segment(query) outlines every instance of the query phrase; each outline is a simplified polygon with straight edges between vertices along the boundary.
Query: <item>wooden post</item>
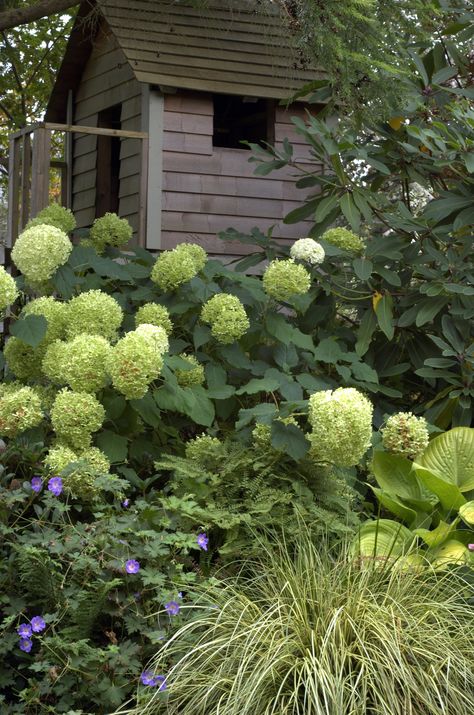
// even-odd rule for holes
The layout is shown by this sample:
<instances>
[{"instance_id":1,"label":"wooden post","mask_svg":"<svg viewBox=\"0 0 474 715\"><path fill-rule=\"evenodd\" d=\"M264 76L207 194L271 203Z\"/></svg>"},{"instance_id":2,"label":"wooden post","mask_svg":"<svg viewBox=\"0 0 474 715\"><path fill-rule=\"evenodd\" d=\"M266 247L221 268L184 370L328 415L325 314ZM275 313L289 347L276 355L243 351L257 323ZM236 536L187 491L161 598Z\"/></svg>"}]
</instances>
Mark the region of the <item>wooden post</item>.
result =
<instances>
[{"instance_id":1,"label":"wooden post","mask_svg":"<svg viewBox=\"0 0 474 715\"><path fill-rule=\"evenodd\" d=\"M30 200L31 178L31 138L30 134L25 134L23 138L21 172L21 203L20 228L23 229L29 220L30 212Z\"/></svg>"},{"instance_id":2,"label":"wooden post","mask_svg":"<svg viewBox=\"0 0 474 715\"><path fill-rule=\"evenodd\" d=\"M8 216L6 246L6 255L5 262L8 266L10 257L10 251L18 235L19 221L19 203L20 181L20 142L19 138L11 138L9 144L9 165Z\"/></svg>"},{"instance_id":3,"label":"wooden post","mask_svg":"<svg viewBox=\"0 0 474 715\"><path fill-rule=\"evenodd\" d=\"M149 142L147 203L146 230L146 249L156 250L161 248L162 197L163 138L164 112L164 98L162 94L152 90L149 94L148 121Z\"/></svg>"},{"instance_id":4,"label":"wooden post","mask_svg":"<svg viewBox=\"0 0 474 715\"><path fill-rule=\"evenodd\" d=\"M147 228L148 206L148 189L149 167L149 139L144 137L141 141L140 181L139 190L139 202L138 241L138 245L144 248L147 247Z\"/></svg>"},{"instance_id":5,"label":"wooden post","mask_svg":"<svg viewBox=\"0 0 474 715\"><path fill-rule=\"evenodd\" d=\"M31 207L31 214L33 218L44 208L49 205L49 184L50 152L51 138L50 131L44 128L40 128L35 130L33 137L32 170Z\"/></svg>"}]
</instances>

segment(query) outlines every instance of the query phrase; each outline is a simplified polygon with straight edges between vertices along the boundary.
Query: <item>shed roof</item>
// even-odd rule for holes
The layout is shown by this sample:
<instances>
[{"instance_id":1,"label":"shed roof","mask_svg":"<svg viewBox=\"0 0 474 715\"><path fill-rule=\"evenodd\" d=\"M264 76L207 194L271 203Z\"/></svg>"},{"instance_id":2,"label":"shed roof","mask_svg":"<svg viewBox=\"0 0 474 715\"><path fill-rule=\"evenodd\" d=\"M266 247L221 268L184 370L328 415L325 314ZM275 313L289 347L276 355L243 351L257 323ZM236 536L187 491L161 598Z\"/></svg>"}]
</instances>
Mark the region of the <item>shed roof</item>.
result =
<instances>
[{"instance_id":1,"label":"shed roof","mask_svg":"<svg viewBox=\"0 0 474 715\"><path fill-rule=\"evenodd\" d=\"M98 4L102 14L131 66L138 81L161 86L278 99L287 98L306 83L318 77L318 71L306 64L299 53L289 27L288 18L283 16L277 3L273 12L262 13L257 0L207 0L202 7L196 7L191 0L100 0ZM77 86L93 40L86 35L92 31L82 20L90 8L91 0L85 0L81 6L51 98L46 117L51 120L63 119L67 91Z\"/></svg>"}]
</instances>

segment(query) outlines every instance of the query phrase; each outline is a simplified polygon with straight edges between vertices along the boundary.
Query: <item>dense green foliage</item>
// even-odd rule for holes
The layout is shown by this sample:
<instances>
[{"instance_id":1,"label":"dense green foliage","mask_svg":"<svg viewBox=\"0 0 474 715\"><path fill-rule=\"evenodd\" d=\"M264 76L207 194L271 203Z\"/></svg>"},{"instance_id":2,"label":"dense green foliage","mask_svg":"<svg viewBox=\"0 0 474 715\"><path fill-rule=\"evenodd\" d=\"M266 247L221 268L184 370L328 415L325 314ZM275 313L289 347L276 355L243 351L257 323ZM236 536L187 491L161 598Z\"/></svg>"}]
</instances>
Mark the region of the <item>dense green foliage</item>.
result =
<instances>
[{"instance_id":1,"label":"dense green foliage","mask_svg":"<svg viewBox=\"0 0 474 715\"><path fill-rule=\"evenodd\" d=\"M152 666L157 673L167 673L167 693L144 688L136 715L167 713L179 715L277 715L372 715L440 714L453 715L471 712L474 706L474 648L471 635L472 607L465 600L472 587L462 573L437 574L424 569L419 572L381 566L374 562L354 562L349 553L315 546L314 536L302 529L294 546L284 540L270 544L259 541L259 557L243 565L239 580L224 579L205 589L190 613L190 619L160 649Z\"/></svg>"}]
</instances>

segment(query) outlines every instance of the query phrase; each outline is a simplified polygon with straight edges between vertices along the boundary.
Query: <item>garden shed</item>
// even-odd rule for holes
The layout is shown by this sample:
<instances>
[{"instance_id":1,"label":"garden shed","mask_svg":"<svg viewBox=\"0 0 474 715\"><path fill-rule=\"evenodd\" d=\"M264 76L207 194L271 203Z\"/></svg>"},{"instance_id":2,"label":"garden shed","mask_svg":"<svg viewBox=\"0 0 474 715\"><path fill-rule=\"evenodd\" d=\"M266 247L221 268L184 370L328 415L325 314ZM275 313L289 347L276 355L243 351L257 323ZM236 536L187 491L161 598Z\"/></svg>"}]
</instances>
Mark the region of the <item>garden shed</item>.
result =
<instances>
[{"instance_id":1,"label":"garden shed","mask_svg":"<svg viewBox=\"0 0 474 715\"><path fill-rule=\"evenodd\" d=\"M28 219L48 203L49 163L62 171L62 202L73 209L79 229L89 227L96 218L111 210L130 220L137 242L150 249L172 248L181 241L196 241L212 253L235 252L235 245L224 245L215 234L231 226L246 232L256 225L263 230L275 225L274 236L289 239L305 234L306 224L286 226L281 219L298 204L299 195L288 168L263 177L254 175L255 164L249 163L250 152L240 141L280 143L287 136L294 144L296 162L311 162L307 149L291 125L291 116L304 116L306 105L297 102L287 109L279 102L318 76L293 46L288 21L279 10L265 14L256 11L257 3L251 0L210 0L200 8L190 0L109 0L95 4L87 0L81 4L43 122L13 139L11 162L21 168L11 174L13 182L11 216L10 236L14 237ZM51 131L66 132L66 156L51 163ZM30 204L28 197L28 163L31 144L33 166Z\"/></svg>"}]
</instances>

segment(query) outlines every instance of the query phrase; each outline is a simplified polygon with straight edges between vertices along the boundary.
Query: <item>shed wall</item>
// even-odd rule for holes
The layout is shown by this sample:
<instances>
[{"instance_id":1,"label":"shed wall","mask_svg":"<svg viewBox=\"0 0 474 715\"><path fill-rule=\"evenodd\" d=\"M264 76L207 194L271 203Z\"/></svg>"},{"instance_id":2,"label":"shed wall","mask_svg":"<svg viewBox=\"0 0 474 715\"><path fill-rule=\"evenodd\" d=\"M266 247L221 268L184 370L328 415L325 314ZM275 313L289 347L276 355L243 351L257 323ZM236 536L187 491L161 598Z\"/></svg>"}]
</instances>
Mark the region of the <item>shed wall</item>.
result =
<instances>
[{"instance_id":1,"label":"shed wall","mask_svg":"<svg viewBox=\"0 0 474 715\"><path fill-rule=\"evenodd\" d=\"M310 221L286 226L282 220L287 213L300 205L305 193L295 188L294 170L285 168L262 178L254 175L255 163L249 163L250 151L212 146L213 122L213 103L211 95L183 91L173 95L166 95L164 105L162 233L162 248L168 249L183 241L196 241L213 254L238 254L254 249L233 242L223 243L216 234L230 227L247 232L256 226L264 232L274 225L273 237L290 240L306 235L311 225ZM307 147L295 132L290 116L304 117L304 107L293 107L288 112L277 106L276 112L275 139L278 146L286 136L294 143L295 159L305 164L311 161Z\"/></svg>"},{"instance_id":2,"label":"shed wall","mask_svg":"<svg viewBox=\"0 0 474 715\"><path fill-rule=\"evenodd\" d=\"M90 126L98 126L98 112L121 103L121 129L141 131L142 92L140 83L136 80L132 70L111 32L100 31L97 36L74 99L74 123ZM95 210L97 175L97 136L76 134L73 143L73 155L72 208L75 214L78 228L90 227L95 217ZM130 221L135 234L138 227L138 212L140 157L140 139L122 139L120 150L121 163L119 193L119 214Z\"/></svg>"}]
</instances>

